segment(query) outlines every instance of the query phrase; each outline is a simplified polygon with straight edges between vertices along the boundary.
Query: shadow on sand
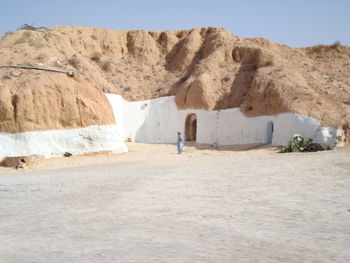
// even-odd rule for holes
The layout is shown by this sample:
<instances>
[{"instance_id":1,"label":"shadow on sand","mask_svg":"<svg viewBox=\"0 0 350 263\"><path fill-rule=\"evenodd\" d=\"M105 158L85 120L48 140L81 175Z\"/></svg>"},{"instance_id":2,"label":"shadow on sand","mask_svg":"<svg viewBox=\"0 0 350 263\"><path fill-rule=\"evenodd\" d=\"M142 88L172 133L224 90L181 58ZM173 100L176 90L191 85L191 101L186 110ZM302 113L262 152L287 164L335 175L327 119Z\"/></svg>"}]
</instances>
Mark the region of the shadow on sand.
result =
<instances>
[{"instance_id":1,"label":"shadow on sand","mask_svg":"<svg viewBox=\"0 0 350 263\"><path fill-rule=\"evenodd\" d=\"M264 144L260 143L252 144L232 145L226 145L215 147L213 145L207 144L199 144L195 142L190 141L186 141L185 144L185 152L191 149L200 150L204 150L225 151L248 151L253 150L266 149L277 150L277 147L273 146L270 144Z\"/></svg>"}]
</instances>

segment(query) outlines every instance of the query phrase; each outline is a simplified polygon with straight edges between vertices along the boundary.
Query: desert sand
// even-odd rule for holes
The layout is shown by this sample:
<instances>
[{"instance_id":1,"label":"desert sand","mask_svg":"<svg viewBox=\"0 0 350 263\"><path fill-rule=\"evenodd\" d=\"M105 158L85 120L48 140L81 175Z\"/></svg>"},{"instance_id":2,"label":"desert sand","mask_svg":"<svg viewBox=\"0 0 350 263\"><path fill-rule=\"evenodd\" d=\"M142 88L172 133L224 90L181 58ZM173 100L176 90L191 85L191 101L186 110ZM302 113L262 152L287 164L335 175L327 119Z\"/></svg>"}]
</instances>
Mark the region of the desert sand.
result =
<instances>
[{"instance_id":1,"label":"desert sand","mask_svg":"<svg viewBox=\"0 0 350 263\"><path fill-rule=\"evenodd\" d=\"M0 167L0 261L8 263L31 262L87 262L228 262L350 262L350 205L350 150L336 150L324 152L280 154L276 152L276 148L254 145L214 149L187 147L184 155L177 155L175 145L150 145L127 143L131 153L113 156L103 155L52 159L37 166L21 171Z\"/></svg>"}]
</instances>

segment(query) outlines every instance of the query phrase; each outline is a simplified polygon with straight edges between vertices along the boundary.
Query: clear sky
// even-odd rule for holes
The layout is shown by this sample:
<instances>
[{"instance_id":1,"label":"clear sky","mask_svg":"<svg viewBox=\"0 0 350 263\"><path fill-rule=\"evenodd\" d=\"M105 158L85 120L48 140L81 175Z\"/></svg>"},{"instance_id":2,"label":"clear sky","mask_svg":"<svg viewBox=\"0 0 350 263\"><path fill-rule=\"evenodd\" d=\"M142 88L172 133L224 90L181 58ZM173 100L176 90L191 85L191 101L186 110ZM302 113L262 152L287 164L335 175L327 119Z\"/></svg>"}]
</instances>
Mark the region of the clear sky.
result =
<instances>
[{"instance_id":1,"label":"clear sky","mask_svg":"<svg viewBox=\"0 0 350 263\"><path fill-rule=\"evenodd\" d=\"M321 44L331 44L338 40L343 44L350 45L350 0L216 0L86 0L0 0L0 35L14 30L24 23L49 27L64 25L76 25L124 30L135 29L154 30L158 31L165 30L190 29L194 27L203 27L212 26L225 28L234 34L243 37L262 37L295 47L300 47Z\"/></svg>"}]
</instances>

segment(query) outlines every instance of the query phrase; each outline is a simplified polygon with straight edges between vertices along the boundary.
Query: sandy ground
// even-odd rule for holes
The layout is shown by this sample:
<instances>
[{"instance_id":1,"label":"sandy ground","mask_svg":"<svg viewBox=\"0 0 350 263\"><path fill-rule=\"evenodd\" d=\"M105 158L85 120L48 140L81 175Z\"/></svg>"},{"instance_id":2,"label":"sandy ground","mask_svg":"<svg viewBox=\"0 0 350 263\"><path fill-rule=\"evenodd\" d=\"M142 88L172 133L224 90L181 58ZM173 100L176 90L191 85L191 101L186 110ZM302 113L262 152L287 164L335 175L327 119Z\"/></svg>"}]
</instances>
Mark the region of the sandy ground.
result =
<instances>
[{"instance_id":1,"label":"sandy ground","mask_svg":"<svg viewBox=\"0 0 350 263\"><path fill-rule=\"evenodd\" d=\"M177 155L175 145L156 145L128 144L131 153L115 156L90 156L48 160L33 169L21 171L5 168L0 168L0 263L29 262L85 262L263 262L350 262L350 150L341 150L318 153L277 154L274 148L258 147L225 148L220 151L188 147L185 154Z\"/></svg>"}]
</instances>

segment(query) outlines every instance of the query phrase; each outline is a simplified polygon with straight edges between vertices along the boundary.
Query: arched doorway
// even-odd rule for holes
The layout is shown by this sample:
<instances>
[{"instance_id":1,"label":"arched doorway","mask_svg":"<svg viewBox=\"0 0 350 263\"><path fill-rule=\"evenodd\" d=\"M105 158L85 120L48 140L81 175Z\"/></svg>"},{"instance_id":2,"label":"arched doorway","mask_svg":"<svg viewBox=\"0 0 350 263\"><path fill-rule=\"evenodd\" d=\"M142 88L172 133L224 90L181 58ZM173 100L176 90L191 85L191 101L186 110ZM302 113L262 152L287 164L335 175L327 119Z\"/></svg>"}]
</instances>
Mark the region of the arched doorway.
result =
<instances>
[{"instance_id":1,"label":"arched doorway","mask_svg":"<svg viewBox=\"0 0 350 263\"><path fill-rule=\"evenodd\" d=\"M196 114L192 113L186 117L185 128L185 135L186 141L196 141L197 125L197 118Z\"/></svg>"},{"instance_id":2,"label":"arched doorway","mask_svg":"<svg viewBox=\"0 0 350 263\"><path fill-rule=\"evenodd\" d=\"M268 123L267 126L267 138L266 142L267 144L271 144L272 142L273 135L274 129L274 125L272 121Z\"/></svg>"}]
</instances>

